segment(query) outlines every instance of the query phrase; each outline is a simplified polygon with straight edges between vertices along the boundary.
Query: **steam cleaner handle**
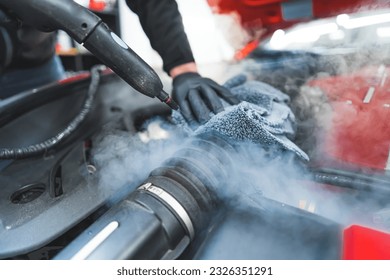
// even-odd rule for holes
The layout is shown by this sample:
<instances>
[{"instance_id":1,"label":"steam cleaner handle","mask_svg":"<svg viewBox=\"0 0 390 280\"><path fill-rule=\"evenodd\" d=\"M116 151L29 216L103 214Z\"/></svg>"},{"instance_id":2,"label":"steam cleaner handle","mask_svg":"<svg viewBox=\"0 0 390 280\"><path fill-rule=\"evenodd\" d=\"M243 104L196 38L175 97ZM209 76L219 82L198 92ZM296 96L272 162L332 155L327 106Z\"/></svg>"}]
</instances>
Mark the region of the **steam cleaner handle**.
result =
<instances>
[{"instance_id":1,"label":"steam cleaner handle","mask_svg":"<svg viewBox=\"0 0 390 280\"><path fill-rule=\"evenodd\" d=\"M163 86L158 76L151 67L147 64L106 26L99 17L84 7L71 0L19 0L15 1L5 0L0 0L0 8L9 9L19 17L20 19L42 31L48 32L60 29L68 33L73 39L82 44L128 83L141 93L151 97L157 97L163 102L167 103L173 110L179 108L170 97L163 90Z\"/></svg>"},{"instance_id":2,"label":"steam cleaner handle","mask_svg":"<svg viewBox=\"0 0 390 280\"><path fill-rule=\"evenodd\" d=\"M114 33L109 29L105 23L101 22L90 34L84 42L84 46L109 67L125 81L135 89L143 94L153 98L156 97L168 105L174 110L178 109L178 106L163 89L162 83L155 71Z\"/></svg>"}]
</instances>

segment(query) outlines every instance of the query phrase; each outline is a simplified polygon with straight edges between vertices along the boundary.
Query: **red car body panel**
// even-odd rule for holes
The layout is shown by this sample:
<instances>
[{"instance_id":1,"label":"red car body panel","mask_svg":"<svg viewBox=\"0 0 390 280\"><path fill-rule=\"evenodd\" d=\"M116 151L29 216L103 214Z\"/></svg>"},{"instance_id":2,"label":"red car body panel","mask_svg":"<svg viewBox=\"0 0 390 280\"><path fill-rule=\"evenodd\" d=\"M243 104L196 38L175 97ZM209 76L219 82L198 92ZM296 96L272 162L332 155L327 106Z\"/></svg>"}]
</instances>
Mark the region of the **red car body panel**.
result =
<instances>
[{"instance_id":1,"label":"red car body panel","mask_svg":"<svg viewBox=\"0 0 390 280\"><path fill-rule=\"evenodd\" d=\"M311 15L294 19L286 18L283 12L283 5L298 3L303 1L264 0L208 0L209 5L210 5L215 13L224 14L234 13L239 14L240 22L244 28L256 28L254 29L264 28L266 32L262 35L267 35L280 28L285 28L299 22L328 17L335 16L339 14L367 10L374 8L378 8L386 6L383 2L375 0L368 1L364 0L342 0L344 1L332 0L326 1L316 0L306 1L307 5L311 5Z\"/></svg>"},{"instance_id":2,"label":"red car body panel","mask_svg":"<svg viewBox=\"0 0 390 280\"><path fill-rule=\"evenodd\" d=\"M242 27L247 30L252 37L242 49L238 50L235 55L235 60L240 60L244 58L258 46L262 38L268 37L276 30L286 28L298 23L317 19L330 17L345 13L351 13L355 12L388 7L389 5L379 0L345 0L341 1L335 0L324 1L318 0L302 0L298 1L276 0L207 0L214 13L219 14L237 14ZM308 7L302 14L302 7ZM292 8L293 12L288 12Z\"/></svg>"},{"instance_id":3,"label":"red car body panel","mask_svg":"<svg viewBox=\"0 0 390 280\"><path fill-rule=\"evenodd\" d=\"M350 164L361 167L381 171L387 171L390 167L390 123L387 121L390 116L390 82L388 78L390 72L390 68L382 66L370 66L351 74L336 76L314 80L309 83L310 86L318 88L327 96L333 110L332 114L331 127L326 130L322 153L324 157L332 159L337 162Z\"/></svg>"}]
</instances>

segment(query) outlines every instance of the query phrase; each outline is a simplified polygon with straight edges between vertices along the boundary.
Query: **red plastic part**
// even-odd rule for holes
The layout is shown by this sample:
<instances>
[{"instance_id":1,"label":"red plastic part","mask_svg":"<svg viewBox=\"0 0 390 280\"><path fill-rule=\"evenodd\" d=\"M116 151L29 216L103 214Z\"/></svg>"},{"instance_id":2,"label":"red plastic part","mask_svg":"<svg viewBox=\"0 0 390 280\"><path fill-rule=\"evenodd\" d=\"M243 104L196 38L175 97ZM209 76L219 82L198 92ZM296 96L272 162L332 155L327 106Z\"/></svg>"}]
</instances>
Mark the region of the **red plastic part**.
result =
<instances>
[{"instance_id":1,"label":"red plastic part","mask_svg":"<svg viewBox=\"0 0 390 280\"><path fill-rule=\"evenodd\" d=\"M353 225L348 228L344 230L343 255L343 260L390 260L390 234L373 229L356 225Z\"/></svg>"},{"instance_id":2,"label":"red plastic part","mask_svg":"<svg viewBox=\"0 0 390 280\"><path fill-rule=\"evenodd\" d=\"M105 10L104 9L106 8L106 1L104 0L90 0L89 3L89 9L94 10L92 11L96 11L100 12Z\"/></svg>"},{"instance_id":3,"label":"red plastic part","mask_svg":"<svg viewBox=\"0 0 390 280\"><path fill-rule=\"evenodd\" d=\"M91 76L90 72L86 71L85 72L81 72L77 74L63 79L58 81L59 84L65 84L70 83L81 80L89 78ZM102 71L101 70L101 75L109 75L115 73L109 68L107 68Z\"/></svg>"},{"instance_id":4,"label":"red plastic part","mask_svg":"<svg viewBox=\"0 0 390 280\"><path fill-rule=\"evenodd\" d=\"M237 60L241 60L248 56L248 55L258 47L259 43L259 41L257 40L253 40L246 45L240 50L236 52L234 58Z\"/></svg>"},{"instance_id":5,"label":"red plastic part","mask_svg":"<svg viewBox=\"0 0 390 280\"><path fill-rule=\"evenodd\" d=\"M65 84L70 83L81 80L85 79L90 77L90 73L88 72L82 72L82 73L69 77L63 79L58 81L59 84Z\"/></svg>"}]
</instances>

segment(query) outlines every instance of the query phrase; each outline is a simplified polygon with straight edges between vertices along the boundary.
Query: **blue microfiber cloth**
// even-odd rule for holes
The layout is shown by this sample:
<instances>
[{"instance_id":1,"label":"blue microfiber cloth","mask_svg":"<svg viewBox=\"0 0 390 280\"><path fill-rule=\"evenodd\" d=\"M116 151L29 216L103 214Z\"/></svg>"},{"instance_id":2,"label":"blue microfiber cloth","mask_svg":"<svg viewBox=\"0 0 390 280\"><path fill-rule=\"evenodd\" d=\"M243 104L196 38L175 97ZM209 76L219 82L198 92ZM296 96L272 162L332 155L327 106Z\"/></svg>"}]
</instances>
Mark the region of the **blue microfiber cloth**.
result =
<instances>
[{"instance_id":1,"label":"blue microfiber cloth","mask_svg":"<svg viewBox=\"0 0 390 280\"><path fill-rule=\"evenodd\" d=\"M232 106L225 103L225 110L215 115L205 124L190 128L179 110L172 113L172 119L175 124L183 128L186 133L190 135L196 135L211 131L215 131L232 139L240 141L249 141L263 145L265 147L278 147L284 150L293 151L299 158L308 161L309 159L308 155L291 141L295 134L295 117L288 105L290 98L285 94L270 85L257 81L248 81L244 75L239 75L227 81L224 86L230 89L231 92L242 101L240 104Z\"/></svg>"}]
</instances>

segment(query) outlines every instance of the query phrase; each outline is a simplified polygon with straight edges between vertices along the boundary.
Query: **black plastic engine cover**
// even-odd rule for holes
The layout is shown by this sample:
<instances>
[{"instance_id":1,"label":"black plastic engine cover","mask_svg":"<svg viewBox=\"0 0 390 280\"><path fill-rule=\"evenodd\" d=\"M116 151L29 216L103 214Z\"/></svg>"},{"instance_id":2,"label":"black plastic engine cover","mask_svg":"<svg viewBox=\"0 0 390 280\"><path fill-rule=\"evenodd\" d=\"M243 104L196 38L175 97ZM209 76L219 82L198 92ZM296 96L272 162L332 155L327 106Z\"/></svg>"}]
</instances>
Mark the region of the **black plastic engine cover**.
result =
<instances>
[{"instance_id":1,"label":"black plastic engine cover","mask_svg":"<svg viewBox=\"0 0 390 280\"><path fill-rule=\"evenodd\" d=\"M94 106L87 118L71 136L53 150L49 151L45 156L20 160L0 160L0 258L9 258L37 250L57 238L82 221L92 213L105 205L112 195L123 186L107 189L89 178L85 158L84 140L93 140L106 123L123 121L123 116L130 118L143 108L153 106L165 106L157 100L146 97L138 93L113 74L104 74L101 79ZM80 110L88 88L90 80L89 76L73 81L55 84L30 92L26 92L7 100L0 101L0 139L0 148L21 147L38 143L53 136L63 129ZM126 128L130 135L135 133L135 128L128 122Z\"/></svg>"}]
</instances>

